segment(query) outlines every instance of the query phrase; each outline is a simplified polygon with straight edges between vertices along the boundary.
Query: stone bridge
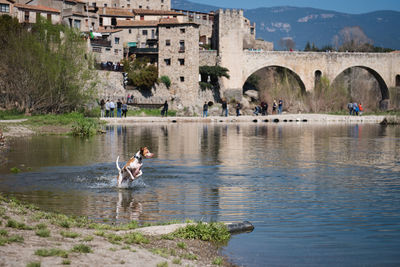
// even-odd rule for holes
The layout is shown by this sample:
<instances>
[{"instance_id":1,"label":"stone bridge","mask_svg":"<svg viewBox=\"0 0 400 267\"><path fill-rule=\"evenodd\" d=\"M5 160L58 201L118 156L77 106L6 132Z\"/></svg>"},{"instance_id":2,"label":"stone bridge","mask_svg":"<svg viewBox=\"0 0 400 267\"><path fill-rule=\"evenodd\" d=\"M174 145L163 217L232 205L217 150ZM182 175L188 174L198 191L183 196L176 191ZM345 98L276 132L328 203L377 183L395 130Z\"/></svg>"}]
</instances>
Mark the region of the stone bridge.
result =
<instances>
[{"instance_id":1,"label":"stone bridge","mask_svg":"<svg viewBox=\"0 0 400 267\"><path fill-rule=\"evenodd\" d=\"M236 51L235 55L229 54L227 55L221 54L221 65L229 69L231 78L223 80L224 95L228 95L230 90L233 90L229 93L242 93L242 88L247 78L255 72L263 68L275 66L285 68L293 72L301 87L305 91L313 91L316 79L322 76L328 78L331 84L341 73L350 68L355 67L359 67L365 69L375 77L380 86L382 94L382 99L389 99L389 93L388 88L398 86L400 86L400 53L352 53L326 52L299 52L277 51L252 51L242 50L243 52ZM224 56L230 56L230 58L224 58Z\"/></svg>"}]
</instances>

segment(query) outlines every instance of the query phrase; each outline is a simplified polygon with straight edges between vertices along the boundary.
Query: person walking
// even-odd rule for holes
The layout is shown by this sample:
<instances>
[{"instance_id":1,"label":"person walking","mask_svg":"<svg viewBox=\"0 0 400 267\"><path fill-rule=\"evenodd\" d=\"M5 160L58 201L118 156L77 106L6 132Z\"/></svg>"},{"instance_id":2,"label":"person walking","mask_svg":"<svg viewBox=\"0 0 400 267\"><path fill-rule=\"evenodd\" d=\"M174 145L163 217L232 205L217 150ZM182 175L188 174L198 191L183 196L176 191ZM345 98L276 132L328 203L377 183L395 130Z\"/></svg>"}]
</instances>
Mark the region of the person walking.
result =
<instances>
[{"instance_id":1,"label":"person walking","mask_svg":"<svg viewBox=\"0 0 400 267\"><path fill-rule=\"evenodd\" d=\"M101 117L104 117L105 115L105 103L104 99L101 99L100 103L99 103L101 111Z\"/></svg>"},{"instance_id":2,"label":"person walking","mask_svg":"<svg viewBox=\"0 0 400 267\"><path fill-rule=\"evenodd\" d=\"M105 116L108 117L110 117L110 103L108 98L105 105L105 109L106 113Z\"/></svg>"},{"instance_id":3,"label":"person walking","mask_svg":"<svg viewBox=\"0 0 400 267\"><path fill-rule=\"evenodd\" d=\"M162 117L165 117L163 116L167 117L168 109L168 105L167 100L166 100L163 106L163 108L161 112Z\"/></svg>"},{"instance_id":4,"label":"person walking","mask_svg":"<svg viewBox=\"0 0 400 267\"><path fill-rule=\"evenodd\" d=\"M281 98L278 103L278 114L282 114L283 105L283 101Z\"/></svg>"},{"instance_id":5,"label":"person walking","mask_svg":"<svg viewBox=\"0 0 400 267\"><path fill-rule=\"evenodd\" d=\"M353 115L359 116L358 115L358 105L355 101L353 104Z\"/></svg>"},{"instance_id":6,"label":"person walking","mask_svg":"<svg viewBox=\"0 0 400 267\"><path fill-rule=\"evenodd\" d=\"M227 117L228 115L228 110L227 103L225 99L223 99L222 102L222 112L221 116L223 116Z\"/></svg>"},{"instance_id":7,"label":"person walking","mask_svg":"<svg viewBox=\"0 0 400 267\"><path fill-rule=\"evenodd\" d=\"M262 102L261 105L261 112L263 116L265 116L269 113L267 111L268 109L268 104L266 102Z\"/></svg>"},{"instance_id":8,"label":"person walking","mask_svg":"<svg viewBox=\"0 0 400 267\"><path fill-rule=\"evenodd\" d=\"M350 101L347 105L349 112L350 117L353 113L353 105Z\"/></svg>"},{"instance_id":9,"label":"person walking","mask_svg":"<svg viewBox=\"0 0 400 267\"><path fill-rule=\"evenodd\" d=\"M114 117L114 114L115 104L112 100L109 102L110 112L110 117Z\"/></svg>"},{"instance_id":10,"label":"person walking","mask_svg":"<svg viewBox=\"0 0 400 267\"><path fill-rule=\"evenodd\" d=\"M124 101L122 104L122 117L125 117L126 119L128 108L127 107L127 103Z\"/></svg>"},{"instance_id":11,"label":"person walking","mask_svg":"<svg viewBox=\"0 0 400 267\"><path fill-rule=\"evenodd\" d=\"M117 117L121 118L119 117L121 117L122 107L122 103L120 99L118 99L117 104Z\"/></svg>"},{"instance_id":12,"label":"person walking","mask_svg":"<svg viewBox=\"0 0 400 267\"><path fill-rule=\"evenodd\" d=\"M205 102L203 106L203 117L207 117L208 113L208 105L206 101Z\"/></svg>"}]
</instances>

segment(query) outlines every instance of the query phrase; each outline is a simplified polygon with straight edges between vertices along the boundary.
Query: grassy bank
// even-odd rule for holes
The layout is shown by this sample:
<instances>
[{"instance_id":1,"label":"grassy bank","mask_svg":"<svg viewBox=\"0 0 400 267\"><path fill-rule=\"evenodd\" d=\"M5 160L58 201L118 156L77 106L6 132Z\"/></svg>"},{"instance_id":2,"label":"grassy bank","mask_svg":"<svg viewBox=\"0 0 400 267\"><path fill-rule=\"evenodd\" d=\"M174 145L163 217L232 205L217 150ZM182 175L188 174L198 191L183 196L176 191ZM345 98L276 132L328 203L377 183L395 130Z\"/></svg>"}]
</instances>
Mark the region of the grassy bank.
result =
<instances>
[{"instance_id":1,"label":"grassy bank","mask_svg":"<svg viewBox=\"0 0 400 267\"><path fill-rule=\"evenodd\" d=\"M19 113L15 111L0 111L0 118L4 120L25 119L27 120L20 123L37 133L44 134L69 134L79 136L89 136L94 135L100 131L101 125L105 123L101 121L97 118L88 117L83 113L76 112L61 114L51 114L27 116L23 114ZM1 127L6 131L8 127Z\"/></svg>"},{"instance_id":2,"label":"grassy bank","mask_svg":"<svg viewBox=\"0 0 400 267\"><path fill-rule=\"evenodd\" d=\"M161 235L141 234L140 229L152 230L152 227L143 228L137 222L133 221L126 224L112 225L95 223L84 217L77 217L43 211L32 205L21 203L16 200L0 195L0 253L4 256L0 257L0 265L39 266L43 265L50 266L62 264L79 266L86 265L91 266L95 265L110 266L122 264L140 266L168 266L173 265L208 266L213 265L230 266L232 265L218 254L218 247L216 242L226 242L230 236L225 226L219 223L206 224L202 223L191 224L174 232Z\"/></svg>"}]
</instances>

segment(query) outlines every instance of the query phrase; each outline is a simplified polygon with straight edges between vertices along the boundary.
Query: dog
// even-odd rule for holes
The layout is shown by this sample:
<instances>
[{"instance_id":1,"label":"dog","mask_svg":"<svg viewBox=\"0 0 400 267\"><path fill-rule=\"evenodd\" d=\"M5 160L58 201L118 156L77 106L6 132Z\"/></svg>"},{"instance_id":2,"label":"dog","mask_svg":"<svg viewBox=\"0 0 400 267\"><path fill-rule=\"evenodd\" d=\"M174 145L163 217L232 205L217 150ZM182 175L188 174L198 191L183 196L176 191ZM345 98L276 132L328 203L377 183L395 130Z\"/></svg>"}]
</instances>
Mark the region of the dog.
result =
<instances>
[{"instance_id":1,"label":"dog","mask_svg":"<svg viewBox=\"0 0 400 267\"><path fill-rule=\"evenodd\" d=\"M119 155L117 158L116 162L116 166L118 170L117 182L119 187L125 181L130 181L130 182L142 176L142 171L141 169L143 165L142 161L143 157L148 158L150 158L154 156L154 154L150 152L148 148L146 147L142 147L134 156L130 158L130 159L121 170L118 162L119 158Z\"/></svg>"}]
</instances>

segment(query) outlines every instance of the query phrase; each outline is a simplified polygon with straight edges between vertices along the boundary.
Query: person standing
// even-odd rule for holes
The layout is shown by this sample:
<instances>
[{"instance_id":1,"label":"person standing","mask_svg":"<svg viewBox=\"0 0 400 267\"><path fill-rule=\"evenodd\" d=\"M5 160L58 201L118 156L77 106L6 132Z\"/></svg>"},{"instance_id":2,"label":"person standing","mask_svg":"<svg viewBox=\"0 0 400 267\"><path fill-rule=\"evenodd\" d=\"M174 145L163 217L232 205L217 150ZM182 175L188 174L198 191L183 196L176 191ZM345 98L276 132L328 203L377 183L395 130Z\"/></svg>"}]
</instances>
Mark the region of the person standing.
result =
<instances>
[{"instance_id":1,"label":"person standing","mask_svg":"<svg viewBox=\"0 0 400 267\"><path fill-rule=\"evenodd\" d=\"M122 103L120 99L118 99L117 104L117 117L121 117L122 105Z\"/></svg>"},{"instance_id":2,"label":"person standing","mask_svg":"<svg viewBox=\"0 0 400 267\"><path fill-rule=\"evenodd\" d=\"M361 116L363 112L363 108L361 103L360 102L358 106L359 110L359 115Z\"/></svg>"},{"instance_id":3,"label":"person standing","mask_svg":"<svg viewBox=\"0 0 400 267\"><path fill-rule=\"evenodd\" d=\"M114 113L115 105L113 101L112 100L109 102L110 112L110 117L114 117Z\"/></svg>"},{"instance_id":4,"label":"person standing","mask_svg":"<svg viewBox=\"0 0 400 267\"><path fill-rule=\"evenodd\" d=\"M101 111L101 117L104 117L105 115L105 103L104 99L101 99L100 103L99 103Z\"/></svg>"},{"instance_id":5,"label":"person standing","mask_svg":"<svg viewBox=\"0 0 400 267\"><path fill-rule=\"evenodd\" d=\"M205 102L203 106L203 117L207 117L208 113L208 105L206 101Z\"/></svg>"},{"instance_id":6,"label":"person standing","mask_svg":"<svg viewBox=\"0 0 400 267\"><path fill-rule=\"evenodd\" d=\"M265 116L269 113L267 111L268 109L268 104L266 102L262 102L261 105L261 112L263 116Z\"/></svg>"},{"instance_id":7,"label":"person standing","mask_svg":"<svg viewBox=\"0 0 400 267\"><path fill-rule=\"evenodd\" d=\"M276 114L277 104L276 100L274 98L273 103L272 110L272 114Z\"/></svg>"},{"instance_id":8,"label":"person standing","mask_svg":"<svg viewBox=\"0 0 400 267\"><path fill-rule=\"evenodd\" d=\"M358 115L358 105L355 101L353 104L353 115L359 116Z\"/></svg>"},{"instance_id":9,"label":"person standing","mask_svg":"<svg viewBox=\"0 0 400 267\"><path fill-rule=\"evenodd\" d=\"M106 117L110 117L110 103L108 98L105 105L106 116L105 114Z\"/></svg>"},{"instance_id":10,"label":"person standing","mask_svg":"<svg viewBox=\"0 0 400 267\"><path fill-rule=\"evenodd\" d=\"M163 108L161 112L162 117L165 117L163 116L167 117L168 109L168 105L167 100L166 100L163 106Z\"/></svg>"},{"instance_id":11,"label":"person standing","mask_svg":"<svg viewBox=\"0 0 400 267\"><path fill-rule=\"evenodd\" d=\"M222 102L222 112L221 116L223 116L227 117L228 115L228 110L227 103L225 99L223 99Z\"/></svg>"},{"instance_id":12,"label":"person standing","mask_svg":"<svg viewBox=\"0 0 400 267\"><path fill-rule=\"evenodd\" d=\"M239 101L236 106L236 116L240 116L241 114L240 113L241 105Z\"/></svg>"},{"instance_id":13,"label":"person standing","mask_svg":"<svg viewBox=\"0 0 400 267\"><path fill-rule=\"evenodd\" d=\"M281 114L282 114L283 102L283 101L281 98L278 103L278 113Z\"/></svg>"},{"instance_id":14,"label":"person standing","mask_svg":"<svg viewBox=\"0 0 400 267\"><path fill-rule=\"evenodd\" d=\"M127 107L127 103L124 101L122 104L122 117L125 117L126 119L128 108Z\"/></svg>"}]
</instances>

